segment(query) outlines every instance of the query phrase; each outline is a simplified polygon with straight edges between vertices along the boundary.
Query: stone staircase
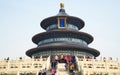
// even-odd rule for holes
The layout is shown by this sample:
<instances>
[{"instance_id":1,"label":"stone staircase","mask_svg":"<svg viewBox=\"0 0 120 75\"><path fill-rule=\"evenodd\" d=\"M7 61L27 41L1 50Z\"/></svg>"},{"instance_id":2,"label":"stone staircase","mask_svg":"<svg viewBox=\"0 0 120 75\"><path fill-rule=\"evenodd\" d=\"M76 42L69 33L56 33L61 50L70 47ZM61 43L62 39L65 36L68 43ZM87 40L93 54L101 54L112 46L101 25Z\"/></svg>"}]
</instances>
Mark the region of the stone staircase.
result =
<instances>
[{"instance_id":1,"label":"stone staircase","mask_svg":"<svg viewBox=\"0 0 120 75\"><path fill-rule=\"evenodd\" d=\"M69 75L69 73L65 68L65 63L58 63L57 67L57 71L56 75Z\"/></svg>"},{"instance_id":2,"label":"stone staircase","mask_svg":"<svg viewBox=\"0 0 120 75\"><path fill-rule=\"evenodd\" d=\"M52 72L48 71L47 70L46 75L51 75L51 73Z\"/></svg>"},{"instance_id":3,"label":"stone staircase","mask_svg":"<svg viewBox=\"0 0 120 75\"><path fill-rule=\"evenodd\" d=\"M58 63L57 65L56 74L54 75L69 75L69 72L66 70L65 69L64 65L66 64L63 63ZM46 73L47 75L51 75L51 71L49 69Z\"/></svg>"},{"instance_id":4,"label":"stone staircase","mask_svg":"<svg viewBox=\"0 0 120 75\"><path fill-rule=\"evenodd\" d=\"M66 71L65 64L66 63L58 63L57 65L56 74L54 75L71 75L67 69ZM74 75L82 75L79 71L78 66L76 66L76 70L74 71ZM46 73L47 75L51 75L51 71L49 69ZM76 61L78 61L77 57L75 57L76 59ZM78 63L75 64L78 65ZM50 64L49 63L49 65L50 65Z\"/></svg>"},{"instance_id":5,"label":"stone staircase","mask_svg":"<svg viewBox=\"0 0 120 75\"><path fill-rule=\"evenodd\" d=\"M65 63L58 63L57 65L56 74L54 75L70 75L69 71L65 69ZM77 71L76 72L75 70L74 75L82 75ZM46 73L47 75L51 75L51 73L49 69Z\"/></svg>"}]
</instances>

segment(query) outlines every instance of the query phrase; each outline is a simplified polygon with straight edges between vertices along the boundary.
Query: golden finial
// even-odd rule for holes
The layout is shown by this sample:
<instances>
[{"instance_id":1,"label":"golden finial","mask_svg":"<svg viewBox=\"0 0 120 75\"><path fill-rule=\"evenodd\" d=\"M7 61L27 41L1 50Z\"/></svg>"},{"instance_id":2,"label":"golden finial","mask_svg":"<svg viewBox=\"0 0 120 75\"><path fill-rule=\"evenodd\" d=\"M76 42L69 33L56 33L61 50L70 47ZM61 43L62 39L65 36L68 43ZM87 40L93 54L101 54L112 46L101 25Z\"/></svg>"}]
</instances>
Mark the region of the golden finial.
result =
<instances>
[{"instance_id":1,"label":"golden finial","mask_svg":"<svg viewBox=\"0 0 120 75\"><path fill-rule=\"evenodd\" d=\"M62 9L64 9L64 3L60 3L61 10Z\"/></svg>"}]
</instances>

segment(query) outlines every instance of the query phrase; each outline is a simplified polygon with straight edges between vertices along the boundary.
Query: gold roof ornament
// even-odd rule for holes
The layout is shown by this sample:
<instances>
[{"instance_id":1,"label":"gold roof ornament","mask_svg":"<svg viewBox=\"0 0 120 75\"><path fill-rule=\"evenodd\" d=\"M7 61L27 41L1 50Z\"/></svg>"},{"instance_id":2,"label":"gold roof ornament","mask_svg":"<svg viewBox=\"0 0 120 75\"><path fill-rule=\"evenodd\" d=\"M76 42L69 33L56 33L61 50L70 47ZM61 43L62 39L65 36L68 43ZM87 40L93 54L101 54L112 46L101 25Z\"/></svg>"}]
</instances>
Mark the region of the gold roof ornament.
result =
<instances>
[{"instance_id":1,"label":"gold roof ornament","mask_svg":"<svg viewBox=\"0 0 120 75\"><path fill-rule=\"evenodd\" d=\"M64 3L60 3L60 8L63 9L64 9Z\"/></svg>"}]
</instances>

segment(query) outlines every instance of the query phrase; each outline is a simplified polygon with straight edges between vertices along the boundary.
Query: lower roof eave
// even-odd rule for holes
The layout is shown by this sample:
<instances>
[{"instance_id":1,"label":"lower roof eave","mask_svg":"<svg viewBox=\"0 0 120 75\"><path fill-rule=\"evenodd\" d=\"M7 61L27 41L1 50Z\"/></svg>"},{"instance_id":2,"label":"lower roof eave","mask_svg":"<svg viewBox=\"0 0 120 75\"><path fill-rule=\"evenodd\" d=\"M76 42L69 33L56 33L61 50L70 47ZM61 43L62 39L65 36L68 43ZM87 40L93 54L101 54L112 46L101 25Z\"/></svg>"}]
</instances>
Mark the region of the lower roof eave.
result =
<instances>
[{"instance_id":1,"label":"lower roof eave","mask_svg":"<svg viewBox=\"0 0 120 75\"><path fill-rule=\"evenodd\" d=\"M62 49L66 49L70 50L70 49L82 51L83 52L87 52L95 56L96 57L100 55L100 52L97 50L92 48L86 47L69 47L61 46L63 47L59 46L55 46L51 47L52 46L48 47L44 47L34 48L27 51L26 54L27 56L32 57L33 54L41 51L50 50L57 50L58 48L58 50Z\"/></svg>"}]
</instances>

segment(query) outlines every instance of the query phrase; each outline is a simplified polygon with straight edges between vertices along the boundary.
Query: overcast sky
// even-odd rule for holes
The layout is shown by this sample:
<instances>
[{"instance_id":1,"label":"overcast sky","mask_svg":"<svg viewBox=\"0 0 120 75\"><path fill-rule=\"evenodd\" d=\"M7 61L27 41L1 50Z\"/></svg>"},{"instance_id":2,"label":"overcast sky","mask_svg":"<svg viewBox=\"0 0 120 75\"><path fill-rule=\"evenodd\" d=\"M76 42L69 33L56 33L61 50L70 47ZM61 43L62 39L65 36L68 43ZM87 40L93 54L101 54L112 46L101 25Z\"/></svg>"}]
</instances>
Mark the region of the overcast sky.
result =
<instances>
[{"instance_id":1,"label":"overcast sky","mask_svg":"<svg viewBox=\"0 0 120 75\"><path fill-rule=\"evenodd\" d=\"M31 39L34 35L45 31L40 27L40 23L43 19L47 17L56 15L58 12L60 7L60 3L64 1L66 13L70 14L69 15L78 17L85 21L85 27L79 31L85 32L90 34L94 37L94 41L88 46L94 48L100 51L101 55L98 57L111 57L116 58L116 57L120 58L120 0L0 0L0 59L8 57L13 58L26 56L27 57L25 54L26 51L32 48L36 47L36 46L31 40Z\"/></svg>"}]
</instances>

